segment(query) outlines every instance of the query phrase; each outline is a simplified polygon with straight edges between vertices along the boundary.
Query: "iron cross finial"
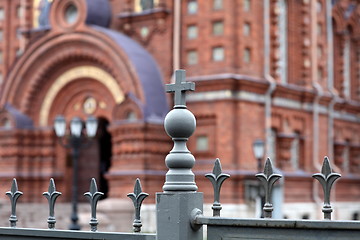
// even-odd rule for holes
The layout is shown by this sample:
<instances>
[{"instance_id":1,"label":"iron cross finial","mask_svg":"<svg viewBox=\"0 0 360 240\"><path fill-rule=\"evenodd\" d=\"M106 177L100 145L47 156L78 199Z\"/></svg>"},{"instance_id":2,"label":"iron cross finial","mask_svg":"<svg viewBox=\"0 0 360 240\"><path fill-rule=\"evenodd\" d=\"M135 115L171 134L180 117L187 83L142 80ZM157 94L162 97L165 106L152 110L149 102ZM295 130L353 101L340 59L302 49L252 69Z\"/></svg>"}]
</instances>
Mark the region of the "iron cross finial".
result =
<instances>
[{"instance_id":1,"label":"iron cross finial","mask_svg":"<svg viewBox=\"0 0 360 240\"><path fill-rule=\"evenodd\" d=\"M186 105L185 96L185 92L189 90L194 92L195 88L195 83L191 82L185 82L186 75L186 71L184 70L176 70L175 73L175 83L173 84L167 84L166 87L166 92L174 92L174 105L176 106L180 105L184 106Z\"/></svg>"}]
</instances>

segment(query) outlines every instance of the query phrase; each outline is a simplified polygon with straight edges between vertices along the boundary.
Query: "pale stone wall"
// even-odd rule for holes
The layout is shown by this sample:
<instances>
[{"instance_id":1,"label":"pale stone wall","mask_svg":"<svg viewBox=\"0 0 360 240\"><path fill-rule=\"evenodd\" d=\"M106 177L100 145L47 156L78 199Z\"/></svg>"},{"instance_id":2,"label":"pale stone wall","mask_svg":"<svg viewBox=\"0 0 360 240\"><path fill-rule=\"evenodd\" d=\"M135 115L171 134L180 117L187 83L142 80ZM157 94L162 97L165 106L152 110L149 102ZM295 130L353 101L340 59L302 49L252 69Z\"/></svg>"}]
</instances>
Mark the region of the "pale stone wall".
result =
<instances>
[{"instance_id":1,"label":"pale stone wall","mask_svg":"<svg viewBox=\"0 0 360 240\"><path fill-rule=\"evenodd\" d=\"M97 217L99 221L98 231L115 232L121 231L130 232L132 231L132 224L134 213L134 209L130 199L119 200L105 199L107 200L100 201L98 205ZM47 203L19 203L17 206L17 219L18 217L17 227L22 228L38 228L47 229L48 207ZM71 203L56 203L55 208L55 214L57 222L56 225L56 229L67 229L70 223L71 209ZM82 230L90 230L90 227L88 223L90 219L90 205L87 203L79 203L78 208L79 223L82 227ZM0 227L9 227L9 222L8 220L11 213L10 201L6 199L0 199Z\"/></svg>"},{"instance_id":2,"label":"pale stone wall","mask_svg":"<svg viewBox=\"0 0 360 240\"><path fill-rule=\"evenodd\" d=\"M97 215L99 222L98 230L106 232L132 232L132 223L134 215L134 209L130 199L107 199L99 202ZM18 222L16 226L24 228L38 228L47 229L48 205L45 203L19 203L17 209ZM305 215L312 219L322 219L323 215L321 211L322 203L287 203L282 206L283 215L290 219L302 219ZM221 212L221 217L246 218L256 218L256 209L254 204L247 205L245 204L223 204L223 209ZM355 212L360 213L360 202L338 202L333 204L334 208L333 217L334 220L351 220ZM147 233L152 233L156 232L156 208L155 204L144 204L141 213L142 222L143 222L142 232ZM67 229L70 223L71 207L71 203L56 203L55 213L57 221L56 226L57 229ZM86 203L79 203L79 223L86 232L90 228L88 223L90 219L90 206ZM9 226L8 219L10 215L10 202L6 199L0 199L0 227L5 227ZM212 216L211 204L204 204L204 215L208 216Z\"/></svg>"}]
</instances>

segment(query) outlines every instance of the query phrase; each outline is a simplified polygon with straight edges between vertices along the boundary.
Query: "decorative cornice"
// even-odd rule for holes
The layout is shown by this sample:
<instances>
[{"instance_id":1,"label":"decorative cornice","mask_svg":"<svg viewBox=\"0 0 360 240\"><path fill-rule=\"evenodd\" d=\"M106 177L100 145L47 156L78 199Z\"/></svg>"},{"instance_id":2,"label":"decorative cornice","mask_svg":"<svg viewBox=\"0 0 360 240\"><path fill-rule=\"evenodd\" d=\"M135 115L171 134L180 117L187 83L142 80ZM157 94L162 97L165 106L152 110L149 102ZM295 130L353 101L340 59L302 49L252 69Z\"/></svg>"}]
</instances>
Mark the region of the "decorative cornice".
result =
<instances>
[{"instance_id":1,"label":"decorative cornice","mask_svg":"<svg viewBox=\"0 0 360 240\"><path fill-rule=\"evenodd\" d=\"M157 7L159 8L156 8L145 10L141 12L124 12L117 15L116 17L126 22L129 21L141 21L156 18L165 18L169 13L170 15L170 10L162 7Z\"/></svg>"}]
</instances>

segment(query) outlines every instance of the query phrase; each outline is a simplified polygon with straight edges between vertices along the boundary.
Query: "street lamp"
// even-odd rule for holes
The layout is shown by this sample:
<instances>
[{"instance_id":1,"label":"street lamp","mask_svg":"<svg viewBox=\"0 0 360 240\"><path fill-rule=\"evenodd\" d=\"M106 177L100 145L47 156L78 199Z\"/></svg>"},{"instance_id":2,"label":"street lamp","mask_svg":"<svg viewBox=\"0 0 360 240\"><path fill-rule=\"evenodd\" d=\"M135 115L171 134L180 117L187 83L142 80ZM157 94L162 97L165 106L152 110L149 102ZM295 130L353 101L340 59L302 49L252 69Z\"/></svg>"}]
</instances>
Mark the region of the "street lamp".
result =
<instances>
[{"instance_id":1,"label":"street lamp","mask_svg":"<svg viewBox=\"0 0 360 240\"><path fill-rule=\"evenodd\" d=\"M265 148L265 144L263 140L258 139L253 142L253 152L255 157L257 161L257 170L260 174L261 171L262 165L262 159L264 156ZM262 209L263 205L265 201L264 197L261 191L261 186L259 182L258 189L258 196L256 199L256 210L257 214L256 215L260 216L262 218L264 217Z\"/></svg>"},{"instance_id":2,"label":"street lamp","mask_svg":"<svg viewBox=\"0 0 360 240\"><path fill-rule=\"evenodd\" d=\"M70 123L70 136L67 142L64 144L64 138L66 134L66 122L64 116L56 116L54 123L54 129L57 137L59 137L59 141L62 146L68 149L71 149L73 165L73 173L72 196L72 206L71 223L69 227L70 230L80 230L80 226L78 223L77 205L78 185L78 161L80 149L89 145L90 144L83 144L82 139L83 122L80 118L76 117L73 118ZM96 135L98 123L95 117L90 117L85 121L86 129L86 134L88 138L92 138Z\"/></svg>"},{"instance_id":3,"label":"street lamp","mask_svg":"<svg viewBox=\"0 0 360 240\"><path fill-rule=\"evenodd\" d=\"M263 140L258 139L253 142L253 152L255 157L257 161L257 168L258 172L261 172L262 164L262 159L264 155L265 149L265 144Z\"/></svg>"}]
</instances>

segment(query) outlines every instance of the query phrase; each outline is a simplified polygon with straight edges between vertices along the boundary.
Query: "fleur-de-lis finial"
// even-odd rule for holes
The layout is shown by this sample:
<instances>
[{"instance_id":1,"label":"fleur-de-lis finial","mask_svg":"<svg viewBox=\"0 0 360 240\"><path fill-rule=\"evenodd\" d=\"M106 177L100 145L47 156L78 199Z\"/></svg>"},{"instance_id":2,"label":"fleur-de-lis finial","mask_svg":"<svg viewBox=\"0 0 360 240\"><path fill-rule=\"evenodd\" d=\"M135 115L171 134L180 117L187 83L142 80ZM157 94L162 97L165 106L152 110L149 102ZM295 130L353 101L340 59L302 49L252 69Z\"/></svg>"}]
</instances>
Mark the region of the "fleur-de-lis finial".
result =
<instances>
[{"instance_id":1,"label":"fleur-de-lis finial","mask_svg":"<svg viewBox=\"0 0 360 240\"><path fill-rule=\"evenodd\" d=\"M100 192L98 192L98 190L95 178L92 178L90 186L90 191L85 193L84 196L85 196L89 199L91 207L91 218L89 223L91 227L91 231L96 232L97 230L98 221L96 217L96 212L97 204L100 198L100 197L104 195L104 193Z\"/></svg>"},{"instance_id":2,"label":"fleur-de-lis finial","mask_svg":"<svg viewBox=\"0 0 360 240\"><path fill-rule=\"evenodd\" d=\"M140 178L137 178L134 187L134 192L132 193L127 194L127 195L132 201L134 205L135 209L135 218L133 224L133 226L134 232L139 233L141 230L142 224L141 220L140 215L141 206L143 201L149 194L142 192L141 183L139 179Z\"/></svg>"},{"instance_id":3,"label":"fleur-de-lis finial","mask_svg":"<svg viewBox=\"0 0 360 240\"><path fill-rule=\"evenodd\" d=\"M16 206L18 198L23 194L22 192L18 191L18 187L16 179L14 178L12 182L11 190L5 193L9 197L11 204L11 215L9 219L10 225L12 227L16 227L16 222L18 221L16 215Z\"/></svg>"},{"instance_id":4,"label":"fleur-de-lis finial","mask_svg":"<svg viewBox=\"0 0 360 240\"><path fill-rule=\"evenodd\" d=\"M330 197L331 189L333 184L337 179L341 177L341 175L337 173L333 173L330 164L328 157L325 157L323 163L321 173L312 174L314 175L312 176L319 181L323 189L324 193L324 204L322 210L324 214L324 219L332 220L331 219L331 214L333 210L330 203Z\"/></svg>"},{"instance_id":5,"label":"fleur-de-lis finial","mask_svg":"<svg viewBox=\"0 0 360 240\"><path fill-rule=\"evenodd\" d=\"M282 177L280 174L274 174L273 171L272 163L270 158L267 158L264 169L263 173L256 174L256 176L261 182L265 190L265 203L263 209L265 218L271 218L272 216L273 207L270 198L271 200L271 194L273 185L276 181Z\"/></svg>"},{"instance_id":6,"label":"fleur-de-lis finial","mask_svg":"<svg viewBox=\"0 0 360 240\"><path fill-rule=\"evenodd\" d=\"M230 176L231 175L222 173L222 172L221 164L219 158L217 158L214 165L213 172L205 175L211 182L213 186L214 192L214 202L212 207L213 211L213 216L220 216L220 212L222 208L221 206L220 199L220 190L223 183L226 179L230 177Z\"/></svg>"},{"instance_id":7,"label":"fleur-de-lis finial","mask_svg":"<svg viewBox=\"0 0 360 240\"><path fill-rule=\"evenodd\" d=\"M55 202L57 198L57 197L61 195L61 193L56 191L55 183L54 182L53 178L51 178L50 181L48 189L48 192L44 192L43 194L45 198L47 198L49 205L49 216L47 221L48 223L48 228L51 229L55 229L55 225L56 221L54 207L55 209Z\"/></svg>"}]
</instances>

